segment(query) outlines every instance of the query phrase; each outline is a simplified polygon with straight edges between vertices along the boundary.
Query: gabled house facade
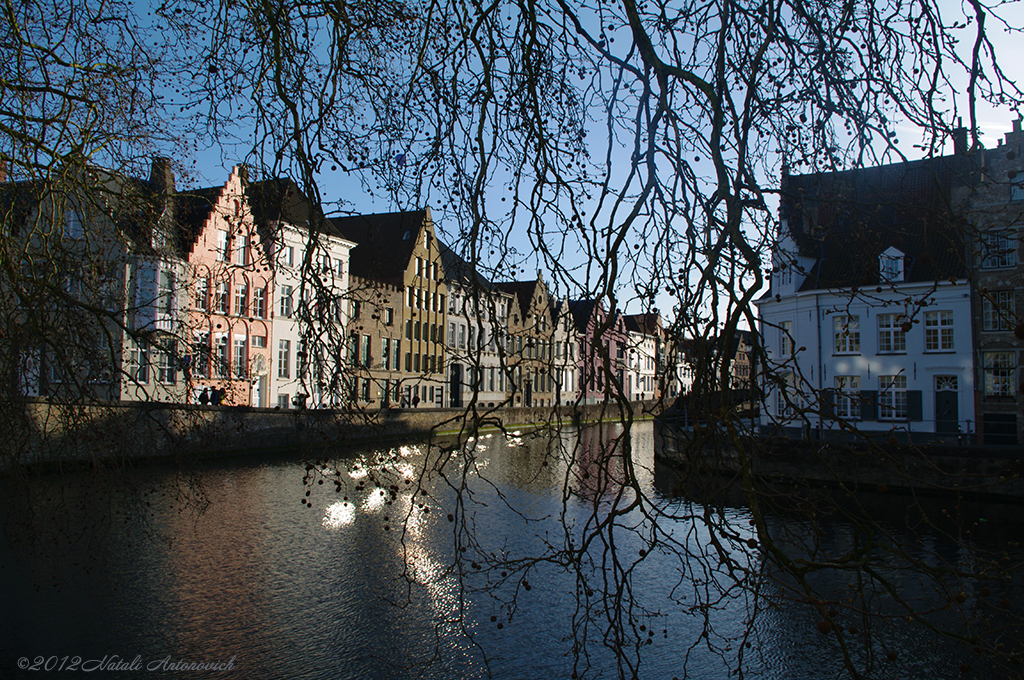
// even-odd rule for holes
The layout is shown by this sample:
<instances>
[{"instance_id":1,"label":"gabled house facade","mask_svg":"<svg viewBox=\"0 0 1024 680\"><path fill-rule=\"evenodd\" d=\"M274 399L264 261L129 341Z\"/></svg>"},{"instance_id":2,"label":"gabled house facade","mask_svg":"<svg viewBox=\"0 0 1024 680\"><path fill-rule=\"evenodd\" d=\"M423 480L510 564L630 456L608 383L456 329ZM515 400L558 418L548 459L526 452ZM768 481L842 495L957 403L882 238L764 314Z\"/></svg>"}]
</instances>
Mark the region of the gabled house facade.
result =
<instances>
[{"instance_id":1,"label":"gabled house facade","mask_svg":"<svg viewBox=\"0 0 1024 680\"><path fill-rule=\"evenodd\" d=\"M358 245L351 251L351 303L353 307L353 320L348 329L349 361L356 368L348 378L352 404L365 408L394 404L407 407L443 407L446 403L446 348L444 340L448 293L430 208L415 211L331 218L331 222L343 238ZM389 310L396 291L401 291L402 303L389 319ZM397 338L392 333L396 321L403 332ZM385 354L389 357L388 368L383 368ZM393 369L396 355L401 369ZM383 314L383 327L378 317ZM358 303L359 315L354 312Z\"/></svg>"},{"instance_id":2,"label":"gabled house facade","mask_svg":"<svg viewBox=\"0 0 1024 680\"><path fill-rule=\"evenodd\" d=\"M628 336L627 364L628 368L625 387L628 398L633 401L657 400L661 395L661 388L659 378L659 357L661 349L662 331L659 313L653 312L644 314L625 315L623 319Z\"/></svg>"},{"instance_id":3,"label":"gabled house facade","mask_svg":"<svg viewBox=\"0 0 1024 680\"><path fill-rule=\"evenodd\" d=\"M282 408L304 406L316 408L340 406L346 398L340 379L349 368L345 365L350 304L349 297L350 252L356 244L343 238L290 178L252 182L247 188L247 196L262 242L269 244L274 278L271 295L252 300L253 314L257 316L267 305L272 324L271 364L256 367L251 379L269 386L269 404Z\"/></svg>"},{"instance_id":4,"label":"gabled house facade","mask_svg":"<svg viewBox=\"0 0 1024 680\"><path fill-rule=\"evenodd\" d=\"M448 349L448 407L463 408L470 406L493 408L503 406L507 400L509 318L514 300L513 295L496 289L466 261L448 246L441 244L442 265L448 290L447 327L446 337Z\"/></svg>"},{"instance_id":5,"label":"gabled house facade","mask_svg":"<svg viewBox=\"0 0 1024 680\"><path fill-rule=\"evenodd\" d=\"M978 442L987 445L1019 446L1024 440L1024 381L1020 369L1024 340L1024 253L1021 246L1024 229L1024 135L1020 119L1014 121L1012 131L993 149L975 151L981 165L975 181L964 185L954 192L954 203L965 222L965 232L970 241L969 260L973 270L973 309L975 385L975 405Z\"/></svg>"},{"instance_id":6,"label":"gabled house facade","mask_svg":"<svg viewBox=\"0 0 1024 680\"><path fill-rule=\"evenodd\" d=\"M179 193L176 203L183 249L187 254L187 277L189 294L188 331L192 338L188 384L188 401L197 404L203 392L223 391L222 404L268 407L271 401L269 370L272 364L274 284L271 244L261 237L248 201L248 172L244 166L235 166L224 185Z\"/></svg>"},{"instance_id":7,"label":"gabled house facade","mask_svg":"<svg viewBox=\"0 0 1024 680\"><path fill-rule=\"evenodd\" d=\"M508 385L510 406L544 407L554 405L556 396L555 375L553 368L554 346L554 321L551 310L551 301L547 286L538 271L538 278L532 281L495 283L495 289L508 294L513 299L508 320L511 380Z\"/></svg>"},{"instance_id":8,"label":"gabled house facade","mask_svg":"<svg viewBox=\"0 0 1024 680\"><path fill-rule=\"evenodd\" d=\"M767 359L763 368L761 424L766 431L828 438L868 434L915 441L955 440L972 431L975 424L971 294L962 224L950 207L952 190L970 180L972 162L962 153L948 156L854 171L783 177L779 232L768 293L756 302L760 313L760 335Z\"/></svg>"},{"instance_id":9,"label":"gabled house facade","mask_svg":"<svg viewBox=\"0 0 1024 680\"><path fill-rule=\"evenodd\" d=\"M573 318L579 351L579 398L582 403L591 404L612 401L619 392L625 393L626 383L628 336L622 315L609 316L599 298L569 301L569 311Z\"/></svg>"}]
</instances>

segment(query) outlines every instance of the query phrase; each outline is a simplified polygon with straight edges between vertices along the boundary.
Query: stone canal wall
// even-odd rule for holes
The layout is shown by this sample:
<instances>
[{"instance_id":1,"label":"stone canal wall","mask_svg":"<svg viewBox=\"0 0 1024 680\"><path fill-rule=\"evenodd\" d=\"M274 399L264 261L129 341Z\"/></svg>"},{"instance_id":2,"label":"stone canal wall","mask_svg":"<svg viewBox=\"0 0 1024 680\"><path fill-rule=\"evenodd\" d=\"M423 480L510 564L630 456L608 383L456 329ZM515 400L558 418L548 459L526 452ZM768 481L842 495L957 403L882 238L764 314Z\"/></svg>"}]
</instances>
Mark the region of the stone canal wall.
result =
<instances>
[{"instance_id":1,"label":"stone canal wall","mask_svg":"<svg viewBox=\"0 0 1024 680\"><path fill-rule=\"evenodd\" d=\"M426 436L469 435L474 421L482 427L515 429L553 424L579 424L604 420L617 421L623 417L618 405L589 405L537 408L480 409L469 419L465 409L394 409L378 411L290 410L141 403L81 405L54 404L44 400L26 401L20 423L13 428L17 434L2 444L4 464L60 463L70 461L128 460L242 454L322 446L332 448L375 442L411 441ZM655 404L632 404L634 418L652 417Z\"/></svg>"},{"instance_id":2,"label":"stone canal wall","mask_svg":"<svg viewBox=\"0 0 1024 680\"><path fill-rule=\"evenodd\" d=\"M964 447L943 444L923 445L897 444L881 442L837 443L743 437L737 445L718 432L707 433L709 439L697 444L692 429L679 429L658 423L655 429L657 440L655 448L659 462L686 471L737 479L743 466L748 465L755 479L782 487L787 484L842 487L852 492L885 490L922 493L951 494L1024 502L1024 466L1020 449L1005 447Z\"/></svg>"}]
</instances>

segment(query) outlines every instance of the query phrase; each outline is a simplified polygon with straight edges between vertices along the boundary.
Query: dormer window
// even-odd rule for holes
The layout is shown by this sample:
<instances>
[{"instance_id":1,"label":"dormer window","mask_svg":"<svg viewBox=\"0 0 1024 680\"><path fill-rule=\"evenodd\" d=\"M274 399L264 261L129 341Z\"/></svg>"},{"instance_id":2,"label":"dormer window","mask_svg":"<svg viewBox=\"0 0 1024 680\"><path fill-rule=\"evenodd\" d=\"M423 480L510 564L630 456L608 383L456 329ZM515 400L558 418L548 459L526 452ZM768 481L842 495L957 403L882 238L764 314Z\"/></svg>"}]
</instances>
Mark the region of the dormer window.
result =
<instances>
[{"instance_id":1,"label":"dormer window","mask_svg":"<svg viewBox=\"0 0 1024 680\"><path fill-rule=\"evenodd\" d=\"M879 269L882 282L899 282L904 280L904 254L899 250L894 247L890 247L879 256Z\"/></svg>"}]
</instances>

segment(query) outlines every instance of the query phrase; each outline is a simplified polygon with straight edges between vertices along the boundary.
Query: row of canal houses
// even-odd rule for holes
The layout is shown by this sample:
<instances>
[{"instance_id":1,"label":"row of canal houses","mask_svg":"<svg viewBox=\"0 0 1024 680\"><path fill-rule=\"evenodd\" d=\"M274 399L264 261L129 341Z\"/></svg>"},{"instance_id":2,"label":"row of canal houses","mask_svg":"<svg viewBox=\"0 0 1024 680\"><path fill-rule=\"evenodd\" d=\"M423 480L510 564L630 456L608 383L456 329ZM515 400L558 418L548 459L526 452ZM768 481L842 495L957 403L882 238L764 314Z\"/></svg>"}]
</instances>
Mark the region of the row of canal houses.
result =
<instances>
[{"instance_id":1,"label":"row of canal houses","mask_svg":"<svg viewBox=\"0 0 1024 680\"><path fill-rule=\"evenodd\" d=\"M109 401L207 402L262 407L447 407L542 406L603 401L620 392L631 401L673 396L684 389L682 363L670 359L658 314L610 315L599 300L555 299L539 272L534 281L491 282L437 237L430 210L326 218L291 180L250 181L246 167L235 166L224 185L178 192L170 160L157 158L147 179L134 178L90 167L80 168L67 183L3 182L6 261L21 263L19 273L3 288L6 348L3 370L5 383L22 395L72 399L82 396Z\"/></svg>"}]
</instances>

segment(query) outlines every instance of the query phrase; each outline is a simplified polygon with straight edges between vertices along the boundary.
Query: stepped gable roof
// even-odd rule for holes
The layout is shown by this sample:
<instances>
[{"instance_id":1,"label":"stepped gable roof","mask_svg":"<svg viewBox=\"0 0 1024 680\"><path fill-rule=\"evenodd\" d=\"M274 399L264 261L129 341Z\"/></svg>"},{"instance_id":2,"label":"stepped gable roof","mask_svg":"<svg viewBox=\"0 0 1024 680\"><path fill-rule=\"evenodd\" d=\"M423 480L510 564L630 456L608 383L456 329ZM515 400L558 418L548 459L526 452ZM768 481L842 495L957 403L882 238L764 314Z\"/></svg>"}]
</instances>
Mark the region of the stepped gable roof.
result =
<instances>
[{"instance_id":1,"label":"stepped gable roof","mask_svg":"<svg viewBox=\"0 0 1024 680\"><path fill-rule=\"evenodd\" d=\"M419 231L426 219L426 210L412 211L328 218L343 238L359 244L351 252L351 274L365 279L401 282L410 261Z\"/></svg>"},{"instance_id":2,"label":"stepped gable roof","mask_svg":"<svg viewBox=\"0 0 1024 680\"><path fill-rule=\"evenodd\" d=\"M341 239L341 234L291 178L277 178L250 183L246 189L247 198L257 225L265 229L276 223L285 223L298 227L303 227Z\"/></svg>"},{"instance_id":3,"label":"stepped gable roof","mask_svg":"<svg viewBox=\"0 0 1024 680\"><path fill-rule=\"evenodd\" d=\"M495 289L504 292L512 294L515 296L519 304L521 318L525 319L530 309L530 304L537 287L538 281L534 280L532 281L523 281L501 282L493 284Z\"/></svg>"},{"instance_id":4,"label":"stepped gable roof","mask_svg":"<svg viewBox=\"0 0 1024 680\"><path fill-rule=\"evenodd\" d=\"M904 281L931 281L963 277L965 273L963 236L960 222L950 208L950 189L971 180L971 160L961 155L957 155L847 171L786 177L781 188L780 216L787 220L790 234L802 255L817 260L800 288L806 290L877 286L880 280L879 256L891 246L904 253Z\"/></svg>"}]
</instances>

